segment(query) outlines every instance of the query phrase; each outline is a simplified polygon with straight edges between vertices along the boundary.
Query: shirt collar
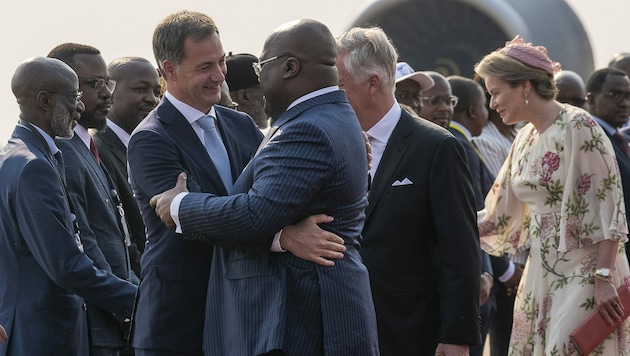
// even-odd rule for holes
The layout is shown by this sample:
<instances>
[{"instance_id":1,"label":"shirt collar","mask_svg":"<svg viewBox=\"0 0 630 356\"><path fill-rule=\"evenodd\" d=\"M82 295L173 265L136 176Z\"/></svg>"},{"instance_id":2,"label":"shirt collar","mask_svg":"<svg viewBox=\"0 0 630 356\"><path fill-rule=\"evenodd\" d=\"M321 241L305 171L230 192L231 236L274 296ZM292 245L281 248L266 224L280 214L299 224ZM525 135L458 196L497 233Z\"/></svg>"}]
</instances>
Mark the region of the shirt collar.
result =
<instances>
[{"instance_id":1,"label":"shirt collar","mask_svg":"<svg viewBox=\"0 0 630 356\"><path fill-rule=\"evenodd\" d=\"M108 128L112 130L124 145L126 147L128 147L129 142L130 138L130 134L128 133L123 129L115 123L109 119L107 119L107 124Z\"/></svg>"},{"instance_id":2,"label":"shirt collar","mask_svg":"<svg viewBox=\"0 0 630 356\"><path fill-rule=\"evenodd\" d=\"M331 87L326 87L312 92L305 95L297 99L288 106L287 110L299 104L300 103L315 97L339 90L339 86L329 86Z\"/></svg>"},{"instance_id":3,"label":"shirt collar","mask_svg":"<svg viewBox=\"0 0 630 356\"><path fill-rule=\"evenodd\" d=\"M210 110L207 114L179 100L167 91L165 94L165 96L173 105L186 119L190 123L194 122L200 118L207 115L215 118L216 120L216 115L214 106L212 106Z\"/></svg>"},{"instance_id":4,"label":"shirt collar","mask_svg":"<svg viewBox=\"0 0 630 356\"><path fill-rule=\"evenodd\" d=\"M55 144L54 139L43 130L36 125L32 123L31 124L41 135L44 139L48 146L52 155L54 155L58 152L60 151L56 145Z\"/></svg>"},{"instance_id":5,"label":"shirt collar","mask_svg":"<svg viewBox=\"0 0 630 356\"><path fill-rule=\"evenodd\" d=\"M464 136L470 141L472 137L472 136L469 130L457 121L451 120L449 125L454 129L465 135Z\"/></svg>"},{"instance_id":6,"label":"shirt collar","mask_svg":"<svg viewBox=\"0 0 630 356\"><path fill-rule=\"evenodd\" d=\"M90 139L91 137L87 129L80 125L78 123L74 129L75 134L77 135L86 146L89 150L90 146Z\"/></svg>"},{"instance_id":7,"label":"shirt collar","mask_svg":"<svg viewBox=\"0 0 630 356\"><path fill-rule=\"evenodd\" d=\"M606 132L609 135L613 135L616 133L617 129L600 118L596 116L591 114L591 115L600 125Z\"/></svg>"},{"instance_id":8,"label":"shirt collar","mask_svg":"<svg viewBox=\"0 0 630 356\"><path fill-rule=\"evenodd\" d=\"M372 138L383 143L387 143L390 136L394 129L398 123L402 112L401 108L397 101L395 101L394 104L381 120L380 120L372 127L366 132Z\"/></svg>"}]
</instances>

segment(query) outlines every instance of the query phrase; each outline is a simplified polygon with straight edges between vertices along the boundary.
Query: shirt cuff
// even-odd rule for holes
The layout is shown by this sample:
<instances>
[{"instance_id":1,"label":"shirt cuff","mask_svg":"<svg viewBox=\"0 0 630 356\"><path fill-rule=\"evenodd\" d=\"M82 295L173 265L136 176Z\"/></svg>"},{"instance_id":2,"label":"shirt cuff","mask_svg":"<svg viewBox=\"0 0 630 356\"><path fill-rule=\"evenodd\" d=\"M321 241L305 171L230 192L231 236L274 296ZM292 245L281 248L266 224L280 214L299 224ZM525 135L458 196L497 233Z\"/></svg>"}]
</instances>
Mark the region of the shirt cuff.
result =
<instances>
[{"instance_id":1,"label":"shirt cuff","mask_svg":"<svg viewBox=\"0 0 630 356\"><path fill-rule=\"evenodd\" d=\"M499 281L503 283L507 282L513 275L515 271L515 266L513 262L511 261L510 260L508 269L502 275L498 277Z\"/></svg>"},{"instance_id":2,"label":"shirt cuff","mask_svg":"<svg viewBox=\"0 0 630 356\"><path fill-rule=\"evenodd\" d=\"M173 220L176 225L175 233L182 233L182 228L180 224L179 217L178 212L179 214L179 209L181 202L183 199L188 193L189 192L182 192L175 196L175 197L171 203L170 208L170 213Z\"/></svg>"},{"instance_id":3,"label":"shirt cuff","mask_svg":"<svg viewBox=\"0 0 630 356\"><path fill-rule=\"evenodd\" d=\"M283 230L281 230L275 234L270 250L272 252L285 252L287 251L282 248L279 240Z\"/></svg>"}]
</instances>

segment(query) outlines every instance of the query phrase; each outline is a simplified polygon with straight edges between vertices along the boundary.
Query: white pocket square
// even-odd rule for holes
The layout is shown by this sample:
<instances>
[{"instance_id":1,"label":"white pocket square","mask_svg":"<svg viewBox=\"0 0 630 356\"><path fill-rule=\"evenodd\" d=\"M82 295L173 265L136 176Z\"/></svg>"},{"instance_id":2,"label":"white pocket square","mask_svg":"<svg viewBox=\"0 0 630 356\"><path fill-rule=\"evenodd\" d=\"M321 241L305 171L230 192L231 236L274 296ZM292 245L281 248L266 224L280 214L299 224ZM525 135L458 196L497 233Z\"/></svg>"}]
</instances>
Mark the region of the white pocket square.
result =
<instances>
[{"instance_id":1,"label":"white pocket square","mask_svg":"<svg viewBox=\"0 0 630 356\"><path fill-rule=\"evenodd\" d=\"M396 186L411 185L413 184L413 182L407 178L404 178L402 181L398 180L395 181L392 185L392 187Z\"/></svg>"}]
</instances>

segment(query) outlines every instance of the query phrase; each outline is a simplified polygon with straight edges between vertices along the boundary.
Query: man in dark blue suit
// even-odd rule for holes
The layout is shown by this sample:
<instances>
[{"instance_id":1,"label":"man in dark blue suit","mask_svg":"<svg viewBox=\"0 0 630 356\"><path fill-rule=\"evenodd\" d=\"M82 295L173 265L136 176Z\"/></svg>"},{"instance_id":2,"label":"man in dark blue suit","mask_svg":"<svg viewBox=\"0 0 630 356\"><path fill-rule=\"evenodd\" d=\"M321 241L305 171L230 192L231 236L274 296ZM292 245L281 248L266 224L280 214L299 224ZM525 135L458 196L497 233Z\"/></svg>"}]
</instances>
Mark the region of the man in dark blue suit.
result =
<instances>
[{"instance_id":1,"label":"man in dark blue suit","mask_svg":"<svg viewBox=\"0 0 630 356\"><path fill-rule=\"evenodd\" d=\"M19 66L12 79L12 89L20 106L20 121L7 145L0 154L0 179L2 186L0 197L0 269L2 273L0 280L0 323L6 327L9 339L0 346L0 355L89 355L88 331L84 300L98 306L119 326L126 319L130 318L136 287L106 271L95 268L91 259L84 253L68 194L65 188L62 153L55 145L52 137L72 138L72 129L84 108L77 76L71 68L59 60L41 57L28 60Z\"/></svg>"},{"instance_id":2,"label":"man in dark blue suit","mask_svg":"<svg viewBox=\"0 0 630 356\"><path fill-rule=\"evenodd\" d=\"M236 249L215 248L211 273L212 288L208 290L204 352L209 355L257 355L271 352L275 355L378 355L376 324L367 271L359 254L361 235L367 201L367 162L361 129L344 93L338 89L335 41L327 26L312 20L300 20L280 26L265 42L256 70L266 99L266 111L272 120L272 127L260 149L236 182L231 196L223 197L197 193L180 194L185 188L183 174L175 188L154 198L152 202L163 221L170 225L174 224L170 211L172 207L183 233L200 240L208 238L246 243L252 241L262 246L257 254ZM322 225L343 238L346 246L345 256L330 266L323 266L301 259L290 253L268 253L275 232L310 215L323 213L333 216L334 221Z\"/></svg>"},{"instance_id":3,"label":"man in dark blue suit","mask_svg":"<svg viewBox=\"0 0 630 356\"><path fill-rule=\"evenodd\" d=\"M263 137L250 116L216 105L220 100L221 83L225 80L226 67L225 58L217 28L212 19L198 12L182 11L167 17L156 28L153 38L154 53L160 70L167 83L167 92L158 107L136 128L130 140L128 151L131 182L147 228L147 243L141 262L142 276L132 338L137 355L201 355L207 292L217 287L208 285L213 250L213 246L183 239L163 224L149 204L150 197L173 187L179 172L188 173L188 190L195 192L206 192L218 195L227 195L228 188L254 154ZM200 123L202 119L214 120L222 144L227 152L229 164L220 164L204 147L208 140ZM223 180L220 173L232 175L232 182ZM211 328L207 333L219 332Z\"/></svg>"},{"instance_id":4,"label":"man in dark blue suit","mask_svg":"<svg viewBox=\"0 0 630 356\"><path fill-rule=\"evenodd\" d=\"M624 193L626 212L630 212L630 150L627 136L619 131L628 121L630 114L630 79L624 70L610 67L597 70L589 78L586 86L587 94L587 103L588 111L602 127L611 141L619 167ZM626 245L626 255L630 261L630 241ZM630 214L626 213L628 222L630 225Z\"/></svg>"},{"instance_id":5,"label":"man in dark blue suit","mask_svg":"<svg viewBox=\"0 0 630 356\"><path fill-rule=\"evenodd\" d=\"M57 144L64 153L65 172L68 190L74 209L86 254L94 261L96 267L109 271L121 278L138 285L139 280L131 268L129 253L130 237L117 189L108 171L101 164L93 139L87 129L103 130L106 125L106 116L110 111L111 97L115 84L109 77L106 64L98 49L90 46L71 43L66 43L53 48L47 56L62 60L72 68L78 75L85 108L70 140L58 139ZM97 306L88 304L88 313L90 320L92 351L93 356L117 356L127 343L126 336L121 334L115 321Z\"/></svg>"},{"instance_id":6,"label":"man in dark blue suit","mask_svg":"<svg viewBox=\"0 0 630 356\"><path fill-rule=\"evenodd\" d=\"M472 187L463 147L449 132L435 124L417 117L402 109L394 95L396 65L398 54L382 28L353 28L339 37L337 63L340 87L346 91L361 125L372 142L372 185L369 193L361 254L368 268L378 323L380 355L468 355L469 347L480 343L479 320L480 256Z\"/></svg>"}]
</instances>

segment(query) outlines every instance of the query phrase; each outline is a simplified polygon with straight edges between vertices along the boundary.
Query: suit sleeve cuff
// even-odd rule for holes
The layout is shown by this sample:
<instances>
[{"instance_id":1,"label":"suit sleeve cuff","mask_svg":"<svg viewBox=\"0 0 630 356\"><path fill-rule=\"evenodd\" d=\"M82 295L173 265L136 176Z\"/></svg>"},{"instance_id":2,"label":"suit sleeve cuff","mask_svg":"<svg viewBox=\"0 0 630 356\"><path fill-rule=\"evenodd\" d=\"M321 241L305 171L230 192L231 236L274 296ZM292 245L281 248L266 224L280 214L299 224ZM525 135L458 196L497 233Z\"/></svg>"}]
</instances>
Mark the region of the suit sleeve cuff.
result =
<instances>
[{"instance_id":1,"label":"suit sleeve cuff","mask_svg":"<svg viewBox=\"0 0 630 356\"><path fill-rule=\"evenodd\" d=\"M182 192L175 196L175 197L171 203L170 208L170 213L173 220L176 225L175 233L182 233L182 229L179 218L179 209L181 202L183 199L188 193L189 192Z\"/></svg>"}]
</instances>

